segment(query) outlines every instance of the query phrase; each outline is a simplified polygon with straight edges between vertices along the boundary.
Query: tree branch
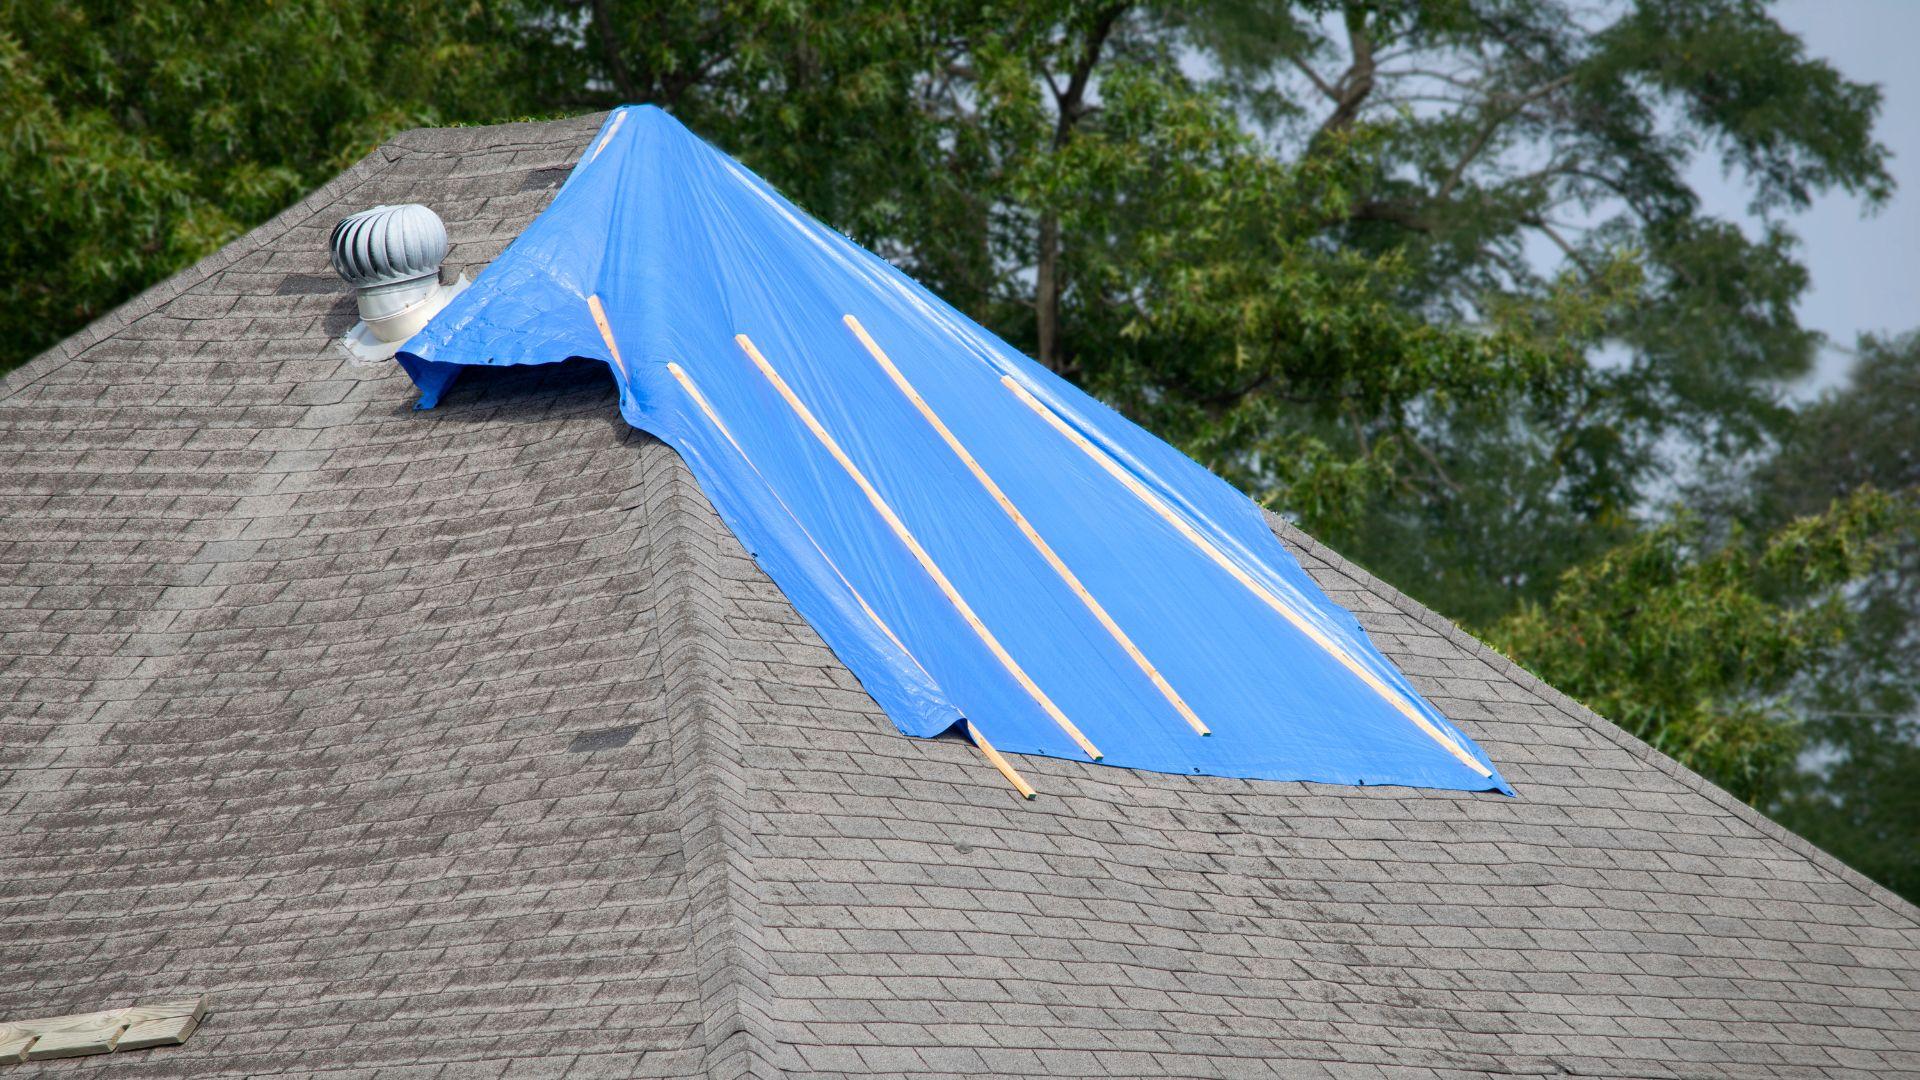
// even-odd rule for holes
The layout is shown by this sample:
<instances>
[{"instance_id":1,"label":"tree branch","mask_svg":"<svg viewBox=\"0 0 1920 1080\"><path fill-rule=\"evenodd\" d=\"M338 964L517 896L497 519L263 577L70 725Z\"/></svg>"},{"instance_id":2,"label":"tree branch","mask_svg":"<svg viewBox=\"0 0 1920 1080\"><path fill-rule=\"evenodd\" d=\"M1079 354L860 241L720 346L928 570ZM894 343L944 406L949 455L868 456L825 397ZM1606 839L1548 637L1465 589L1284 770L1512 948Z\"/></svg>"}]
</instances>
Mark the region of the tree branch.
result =
<instances>
[{"instance_id":1,"label":"tree branch","mask_svg":"<svg viewBox=\"0 0 1920 1080\"><path fill-rule=\"evenodd\" d=\"M631 103L637 101L640 95L626 65L623 53L608 8L607 0L592 0L592 15L610 77L622 101Z\"/></svg>"},{"instance_id":2,"label":"tree branch","mask_svg":"<svg viewBox=\"0 0 1920 1080\"><path fill-rule=\"evenodd\" d=\"M1064 144L1074 126L1086 113L1085 97L1095 68L1105 45L1129 4L1122 3L1109 6L1097 15L1071 73L1065 91L1055 89L1058 113L1054 143L1056 149Z\"/></svg>"},{"instance_id":3,"label":"tree branch","mask_svg":"<svg viewBox=\"0 0 1920 1080\"><path fill-rule=\"evenodd\" d=\"M1037 360L1051 370L1062 370L1059 325L1060 300L1064 290L1059 271L1060 242L1058 217L1052 210L1043 208L1039 215L1036 258L1035 292ZM1054 92L1058 114L1052 144L1056 151L1068 144L1075 126L1090 111L1085 98L1103 49L1128 7L1127 3L1115 3L1099 11L1089 28L1064 90L1058 87L1050 72L1044 77Z\"/></svg>"},{"instance_id":4,"label":"tree branch","mask_svg":"<svg viewBox=\"0 0 1920 1080\"><path fill-rule=\"evenodd\" d=\"M1335 88L1335 109L1320 126L1320 134L1324 135L1351 127L1375 84L1374 43L1367 29L1364 15L1349 11L1346 22L1352 59Z\"/></svg>"},{"instance_id":5,"label":"tree branch","mask_svg":"<svg viewBox=\"0 0 1920 1080\"><path fill-rule=\"evenodd\" d=\"M1409 204L1370 200L1356 206L1348 216L1349 221L1374 221L1392 224L1420 233L1433 233L1436 227L1433 221L1421 214L1419 210Z\"/></svg>"},{"instance_id":6,"label":"tree branch","mask_svg":"<svg viewBox=\"0 0 1920 1080\"><path fill-rule=\"evenodd\" d=\"M1338 101L1340 96L1338 92L1304 60L1294 55L1289 54L1288 60L1309 79L1318 90L1331 100Z\"/></svg>"},{"instance_id":7,"label":"tree branch","mask_svg":"<svg viewBox=\"0 0 1920 1080\"><path fill-rule=\"evenodd\" d=\"M1436 201L1443 201L1449 197L1461 181L1467 168L1485 150L1500 127L1530 103L1568 84L1572 78L1572 74L1551 81L1514 98L1498 94L1490 96L1490 102L1499 101L1504 107L1491 113L1472 141L1452 167L1447 177L1434 197Z\"/></svg>"},{"instance_id":8,"label":"tree branch","mask_svg":"<svg viewBox=\"0 0 1920 1080\"><path fill-rule=\"evenodd\" d=\"M1465 490L1463 486L1449 474L1433 451L1410 430L1403 432L1406 441L1414 447L1430 466L1436 479L1451 492L1457 495Z\"/></svg>"},{"instance_id":9,"label":"tree branch","mask_svg":"<svg viewBox=\"0 0 1920 1080\"><path fill-rule=\"evenodd\" d=\"M1579 267L1589 280L1597 279L1597 273L1580 252L1554 228L1552 224L1544 219L1536 216L1530 216L1522 219L1523 223L1538 230L1563 251L1566 256Z\"/></svg>"}]
</instances>

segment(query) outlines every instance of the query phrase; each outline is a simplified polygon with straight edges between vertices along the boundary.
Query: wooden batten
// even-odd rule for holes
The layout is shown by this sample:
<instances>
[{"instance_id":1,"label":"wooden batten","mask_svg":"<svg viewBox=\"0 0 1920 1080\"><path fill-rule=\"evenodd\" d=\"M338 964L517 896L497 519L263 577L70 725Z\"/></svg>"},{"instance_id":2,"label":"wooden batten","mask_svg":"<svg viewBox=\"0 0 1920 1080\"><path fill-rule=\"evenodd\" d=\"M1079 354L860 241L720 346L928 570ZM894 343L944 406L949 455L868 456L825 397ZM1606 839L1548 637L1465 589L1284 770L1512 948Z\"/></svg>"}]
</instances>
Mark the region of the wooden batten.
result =
<instances>
[{"instance_id":1,"label":"wooden batten","mask_svg":"<svg viewBox=\"0 0 1920 1080\"><path fill-rule=\"evenodd\" d=\"M1164 501L1062 419L1011 376L1002 375L1001 381L1019 400L1104 469L1187 540L1302 633L1462 763L1484 779L1493 774L1418 710L1406 697L1387 684L1269 588L1257 581Z\"/></svg>"},{"instance_id":2,"label":"wooden batten","mask_svg":"<svg viewBox=\"0 0 1920 1080\"><path fill-rule=\"evenodd\" d=\"M847 313L842 320L898 388L993 499L1042 558L1175 711L1198 735L1207 736L1212 732L1070 568L954 434L854 316Z\"/></svg>"},{"instance_id":3,"label":"wooden batten","mask_svg":"<svg viewBox=\"0 0 1920 1080\"><path fill-rule=\"evenodd\" d=\"M734 339L795 414L857 485L873 507L999 663L1043 710L1092 760L1099 760L1103 755L1024 670L980 618L899 517L897 513L746 335L740 334Z\"/></svg>"}]
</instances>

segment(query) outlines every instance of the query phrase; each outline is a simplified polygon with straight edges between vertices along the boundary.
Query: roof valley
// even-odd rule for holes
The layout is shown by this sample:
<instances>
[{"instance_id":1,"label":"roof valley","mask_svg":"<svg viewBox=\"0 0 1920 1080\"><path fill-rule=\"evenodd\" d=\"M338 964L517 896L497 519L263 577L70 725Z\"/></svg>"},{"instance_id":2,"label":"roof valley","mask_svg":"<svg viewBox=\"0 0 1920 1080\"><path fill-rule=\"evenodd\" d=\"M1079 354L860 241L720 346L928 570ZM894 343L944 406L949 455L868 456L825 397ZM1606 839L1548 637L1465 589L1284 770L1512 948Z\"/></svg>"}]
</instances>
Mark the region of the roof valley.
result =
<instances>
[{"instance_id":1,"label":"roof valley","mask_svg":"<svg viewBox=\"0 0 1920 1080\"><path fill-rule=\"evenodd\" d=\"M730 632L714 606L720 593L711 512L684 463L665 444L636 432L631 436L642 456L642 482L655 536L647 551L647 567L656 599L665 682L664 704L679 825L697 973L705 1075L716 1080L785 1075L772 1055L788 1043L776 1037L769 1004L772 996L759 916L762 903L753 857L757 837L750 825L743 750L747 741L730 684Z\"/></svg>"}]
</instances>

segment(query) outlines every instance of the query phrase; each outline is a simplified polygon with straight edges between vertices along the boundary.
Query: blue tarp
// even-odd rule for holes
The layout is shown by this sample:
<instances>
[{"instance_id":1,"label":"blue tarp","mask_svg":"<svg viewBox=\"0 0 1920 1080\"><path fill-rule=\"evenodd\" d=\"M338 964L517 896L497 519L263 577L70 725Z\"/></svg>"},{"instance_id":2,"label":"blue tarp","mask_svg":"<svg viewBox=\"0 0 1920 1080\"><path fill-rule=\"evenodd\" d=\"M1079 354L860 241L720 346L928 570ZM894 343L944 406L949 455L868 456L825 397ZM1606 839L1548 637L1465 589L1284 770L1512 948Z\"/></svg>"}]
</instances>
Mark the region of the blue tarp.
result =
<instances>
[{"instance_id":1,"label":"blue tarp","mask_svg":"<svg viewBox=\"0 0 1920 1080\"><path fill-rule=\"evenodd\" d=\"M627 107L609 117L552 205L399 354L430 408L464 365L518 365L597 357L613 370L624 418L676 448L737 537L907 736L938 736L964 718L1002 751L1088 760L1091 745L1107 765L1218 776L1509 791L1485 755L1433 708L1303 572L1247 498L1169 446L1017 352L868 251L809 217L753 174L654 107Z\"/></svg>"}]
</instances>

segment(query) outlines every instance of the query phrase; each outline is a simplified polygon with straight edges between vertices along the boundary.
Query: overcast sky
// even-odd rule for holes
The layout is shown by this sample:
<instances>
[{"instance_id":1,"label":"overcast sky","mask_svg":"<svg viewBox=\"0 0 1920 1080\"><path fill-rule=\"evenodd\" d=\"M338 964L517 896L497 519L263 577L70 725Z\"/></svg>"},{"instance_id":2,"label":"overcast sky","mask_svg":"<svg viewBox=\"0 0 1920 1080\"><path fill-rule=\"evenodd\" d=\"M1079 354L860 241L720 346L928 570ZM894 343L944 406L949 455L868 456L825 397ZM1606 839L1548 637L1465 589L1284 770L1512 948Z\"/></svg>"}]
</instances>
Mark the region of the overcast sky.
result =
<instances>
[{"instance_id":1,"label":"overcast sky","mask_svg":"<svg viewBox=\"0 0 1920 1080\"><path fill-rule=\"evenodd\" d=\"M1863 217L1859 202L1843 194L1830 195L1788 223L1802 241L1804 260L1811 274L1811 289L1800 310L1805 323L1826 333L1834 344L1850 348L1860 332L1899 332L1920 328L1920 60L1914 53L1920 39L1920 0L1787 0L1774 6L1777 18L1789 29L1801 35L1811 53L1829 61L1848 79L1879 84L1884 100L1877 136L1893 153L1892 171L1899 187L1890 203L1876 214ZM1716 214L1745 219L1746 192L1722 178L1716 161L1702 162L1695 179L1708 208ZM1816 387L1844 378L1847 353L1830 349L1813 381Z\"/></svg>"}]
</instances>

